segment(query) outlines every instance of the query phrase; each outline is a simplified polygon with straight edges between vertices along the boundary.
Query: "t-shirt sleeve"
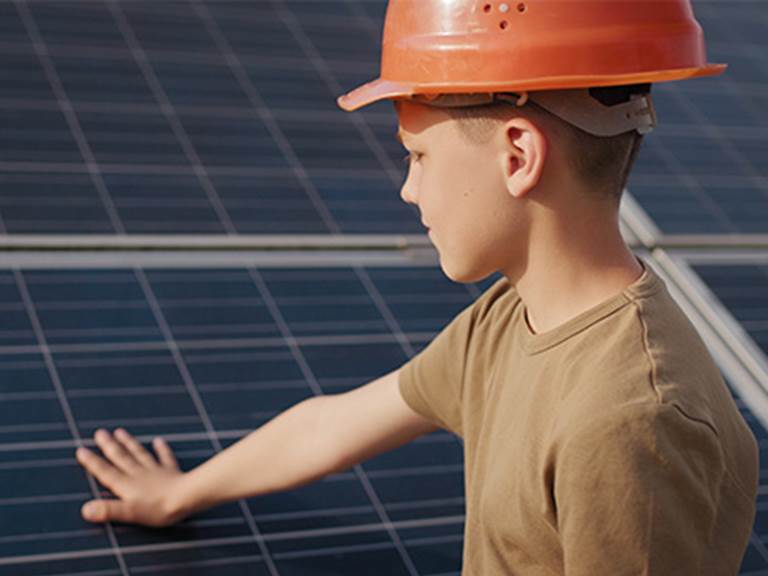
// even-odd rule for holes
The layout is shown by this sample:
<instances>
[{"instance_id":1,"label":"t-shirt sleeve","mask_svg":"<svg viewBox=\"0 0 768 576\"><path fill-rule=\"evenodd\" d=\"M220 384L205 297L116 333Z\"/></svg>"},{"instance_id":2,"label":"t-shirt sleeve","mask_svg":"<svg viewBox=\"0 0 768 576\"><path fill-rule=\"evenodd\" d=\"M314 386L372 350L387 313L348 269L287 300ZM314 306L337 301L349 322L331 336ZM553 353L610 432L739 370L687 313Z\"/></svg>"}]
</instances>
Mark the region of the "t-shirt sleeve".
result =
<instances>
[{"instance_id":1,"label":"t-shirt sleeve","mask_svg":"<svg viewBox=\"0 0 768 576\"><path fill-rule=\"evenodd\" d=\"M565 576L592 576L596 574L662 576L673 574L704 574L702 560L706 549L712 546L711 535L714 528L720 490L725 474L725 465L719 437L708 424L688 417L672 404L624 406L607 415L600 416L583 426L564 443L555 467L555 497L559 531L563 547Z\"/></svg>"},{"instance_id":2,"label":"t-shirt sleeve","mask_svg":"<svg viewBox=\"0 0 768 576\"><path fill-rule=\"evenodd\" d=\"M423 349L402 366L399 373L399 386L402 397L411 408L437 425L458 435L463 436L461 408L468 358L475 353L482 340L479 334L483 322L493 301L511 286L505 278L501 278L484 292L479 298L465 308Z\"/></svg>"}]
</instances>

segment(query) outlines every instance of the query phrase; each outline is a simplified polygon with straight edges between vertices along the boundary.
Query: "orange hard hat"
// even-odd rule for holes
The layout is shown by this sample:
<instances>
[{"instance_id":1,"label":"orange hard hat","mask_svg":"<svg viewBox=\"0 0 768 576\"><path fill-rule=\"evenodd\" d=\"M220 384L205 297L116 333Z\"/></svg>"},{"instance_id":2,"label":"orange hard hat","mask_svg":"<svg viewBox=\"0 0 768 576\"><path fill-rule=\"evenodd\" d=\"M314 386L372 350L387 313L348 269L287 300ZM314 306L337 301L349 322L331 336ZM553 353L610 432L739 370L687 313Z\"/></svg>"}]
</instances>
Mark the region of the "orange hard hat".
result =
<instances>
[{"instance_id":1,"label":"orange hard hat","mask_svg":"<svg viewBox=\"0 0 768 576\"><path fill-rule=\"evenodd\" d=\"M659 82L721 74L727 66L723 64L708 64L702 30L695 18L689 0L524 0L513 2L494 0L390 0L385 19L380 77L338 98L338 105L349 112L381 99L443 94L496 93L613 86Z\"/></svg>"}]
</instances>

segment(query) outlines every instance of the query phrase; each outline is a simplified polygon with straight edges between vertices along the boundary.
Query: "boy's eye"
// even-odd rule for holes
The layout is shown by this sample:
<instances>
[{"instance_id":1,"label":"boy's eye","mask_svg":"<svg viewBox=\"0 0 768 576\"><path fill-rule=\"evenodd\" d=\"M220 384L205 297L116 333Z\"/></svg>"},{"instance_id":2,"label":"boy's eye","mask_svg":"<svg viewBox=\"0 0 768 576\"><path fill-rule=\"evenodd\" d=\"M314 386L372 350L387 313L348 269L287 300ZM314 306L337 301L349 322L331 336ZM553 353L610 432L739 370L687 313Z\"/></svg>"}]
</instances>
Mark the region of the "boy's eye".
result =
<instances>
[{"instance_id":1,"label":"boy's eye","mask_svg":"<svg viewBox=\"0 0 768 576\"><path fill-rule=\"evenodd\" d=\"M409 164L412 160L418 162L424 154L417 152L412 152L404 156L403 161L404 163Z\"/></svg>"}]
</instances>

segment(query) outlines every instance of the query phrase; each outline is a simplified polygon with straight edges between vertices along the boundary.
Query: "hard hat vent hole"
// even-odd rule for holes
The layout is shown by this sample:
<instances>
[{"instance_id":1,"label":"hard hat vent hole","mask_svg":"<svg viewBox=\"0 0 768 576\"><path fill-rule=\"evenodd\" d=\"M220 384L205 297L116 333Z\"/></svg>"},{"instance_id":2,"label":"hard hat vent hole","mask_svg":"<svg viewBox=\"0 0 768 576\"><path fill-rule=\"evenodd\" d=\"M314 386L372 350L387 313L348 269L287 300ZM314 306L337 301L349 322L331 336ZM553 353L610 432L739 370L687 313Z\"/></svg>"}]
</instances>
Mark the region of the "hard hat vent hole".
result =
<instances>
[{"instance_id":1,"label":"hard hat vent hole","mask_svg":"<svg viewBox=\"0 0 768 576\"><path fill-rule=\"evenodd\" d=\"M508 26L508 21L504 20L500 22L499 26L502 30L506 30Z\"/></svg>"},{"instance_id":2,"label":"hard hat vent hole","mask_svg":"<svg viewBox=\"0 0 768 576\"><path fill-rule=\"evenodd\" d=\"M492 5L490 4L485 4L483 7L483 11L486 13L490 13L492 9Z\"/></svg>"},{"instance_id":3,"label":"hard hat vent hole","mask_svg":"<svg viewBox=\"0 0 768 576\"><path fill-rule=\"evenodd\" d=\"M517 8L518 12L522 13L526 11L526 5L523 3L519 3L517 6Z\"/></svg>"}]
</instances>

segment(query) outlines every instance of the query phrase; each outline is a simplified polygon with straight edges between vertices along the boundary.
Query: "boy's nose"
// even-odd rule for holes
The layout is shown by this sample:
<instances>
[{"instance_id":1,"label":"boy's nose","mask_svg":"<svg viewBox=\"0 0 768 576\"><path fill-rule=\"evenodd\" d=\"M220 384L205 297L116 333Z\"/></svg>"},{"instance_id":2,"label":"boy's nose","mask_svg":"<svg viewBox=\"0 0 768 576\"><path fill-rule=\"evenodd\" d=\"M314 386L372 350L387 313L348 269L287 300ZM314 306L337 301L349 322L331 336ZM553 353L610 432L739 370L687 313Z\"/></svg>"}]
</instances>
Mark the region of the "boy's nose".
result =
<instances>
[{"instance_id":1,"label":"boy's nose","mask_svg":"<svg viewBox=\"0 0 768 576\"><path fill-rule=\"evenodd\" d=\"M406 203L410 204L417 205L416 199L413 193L412 188L407 182L401 187L400 195L402 200Z\"/></svg>"}]
</instances>

